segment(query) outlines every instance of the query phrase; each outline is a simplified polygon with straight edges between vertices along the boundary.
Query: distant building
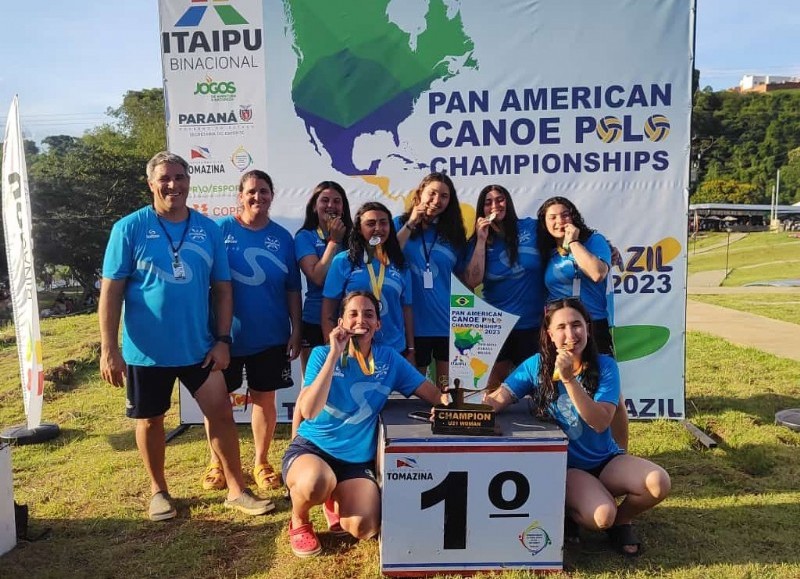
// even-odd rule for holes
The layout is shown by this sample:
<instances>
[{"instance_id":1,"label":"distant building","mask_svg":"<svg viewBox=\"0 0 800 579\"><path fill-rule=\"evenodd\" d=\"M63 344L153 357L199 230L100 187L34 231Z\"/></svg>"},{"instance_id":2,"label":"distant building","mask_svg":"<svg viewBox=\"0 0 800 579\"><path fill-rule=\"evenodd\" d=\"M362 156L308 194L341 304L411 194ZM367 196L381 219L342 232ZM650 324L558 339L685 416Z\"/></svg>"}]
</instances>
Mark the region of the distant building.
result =
<instances>
[{"instance_id":1,"label":"distant building","mask_svg":"<svg viewBox=\"0 0 800 579\"><path fill-rule=\"evenodd\" d=\"M778 90L800 89L800 77L781 76L771 75L744 75L738 86L740 87L732 89L741 92L758 92L763 93Z\"/></svg>"}]
</instances>

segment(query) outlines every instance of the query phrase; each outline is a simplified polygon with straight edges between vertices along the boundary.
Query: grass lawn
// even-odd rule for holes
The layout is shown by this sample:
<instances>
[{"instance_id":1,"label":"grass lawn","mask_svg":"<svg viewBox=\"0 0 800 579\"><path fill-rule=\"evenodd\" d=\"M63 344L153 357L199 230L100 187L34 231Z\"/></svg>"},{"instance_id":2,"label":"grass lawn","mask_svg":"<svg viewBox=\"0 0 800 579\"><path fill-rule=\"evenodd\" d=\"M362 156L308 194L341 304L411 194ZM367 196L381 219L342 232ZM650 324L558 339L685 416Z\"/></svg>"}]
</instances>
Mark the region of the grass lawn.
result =
<instances>
[{"instance_id":1,"label":"grass lawn","mask_svg":"<svg viewBox=\"0 0 800 579\"><path fill-rule=\"evenodd\" d=\"M688 242L689 273L713 270L724 270L726 263L726 251L729 251L727 260L730 273L722 286L739 286L754 282L771 280L800 279L800 239L793 237L788 233L749 233L745 238L730 244L729 248L724 245L702 253L693 253L692 241ZM706 247L718 243L725 243L727 234L723 233L710 235L702 241Z\"/></svg>"},{"instance_id":2,"label":"grass lawn","mask_svg":"<svg viewBox=\"0 0 800 579\"><path fill-rule=\"evenodd\" d=\"M758 293L736 294L691 294L690 299L767 317L800 325L800 292L796 293Z\"/></svg>"},{"instance_id":3,"label":"grass lawn","mask_svg":"<svg viewBox=\"0 0 800 579\"><path fill-rule=\"evenodd\" d=\"M302 562L291 554L286 537L289 503L277 493L272 496L279 508L267 516L252 518L222 508L223 493L200 490L199 482L207 457L202 428L192 428L167 446L167 468L172 494L180 500L177 520L154 524L145 518L149 486L135 447L131 421L124 418L124 393L101 382L97 371L98 338L96 314L42 321L46 370L72 358L78 362L70 383L46 383L45 419L61 425L60 438L38 446L14 447L12 455L16 499L31 506L31 532L52 529L45 539L20 545L0 559L0 577L142 577L363 578L380 577L377 541L357 543L336 540L322 533L324 556ZM631 424L632 452L652 459L667 468L673 478L673 495L638 522L646 550L638 560L628 561L609 551L601 535L585 536L583 550L565 556L574 578L648 577L693 578L800 578L800 542L796 523L800 518L800 434L773 424L777 409L800 406L800 364L699 334L689 334L687 360L687 405L691 419L720 442L715 450L702 449L679 423L664 421ZM7 426L24 421L12 329L0 331L0 425ZM276 467L288 440L288 426L280 426L270 457ZM241 427L243 464L249 467L253 450L249 428ZM177 408L168 414L168 427L177 426ZM319 508L314 512L316 528L325 528ZM497 576L522 579L527 574L508 572Z\"/></svg>"}]
</instances>

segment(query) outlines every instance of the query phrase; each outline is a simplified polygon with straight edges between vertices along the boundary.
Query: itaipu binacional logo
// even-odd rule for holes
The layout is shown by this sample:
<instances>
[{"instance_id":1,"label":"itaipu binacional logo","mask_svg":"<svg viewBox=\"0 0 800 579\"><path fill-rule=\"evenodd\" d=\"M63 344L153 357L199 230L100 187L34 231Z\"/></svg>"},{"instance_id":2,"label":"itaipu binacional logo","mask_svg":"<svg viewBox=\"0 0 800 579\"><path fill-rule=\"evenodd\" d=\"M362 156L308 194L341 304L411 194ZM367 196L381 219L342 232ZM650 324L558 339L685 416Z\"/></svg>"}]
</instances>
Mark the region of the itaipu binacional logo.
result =
<instances>
[{"instance_id":1,"label":"itaipu binacional logo","mask_svg":"<svg viewBox=\"0 0 800 579\"><path fill-rule=\"evenodd\" d=\"M521 532L518 538L523 547L530 552L532 556L536 555L552 543L548 533L543 529L538 521L533 521L526 529Z\"/></svg>"},{"instance_id":2,"label":"itaipu binacional logo","mask_svg":"<svg viewBox=\"0 0 800 579\"><path fill-rule=\"evenodd\" d=\"M212 0L191 0L191 4L176 23L175 27L195 27L199 25L204 17L210 3L212 5ZM213 0L213 7L219 17L225 26L248 24L248 22L238 11L225 0Z\"/></svg>"}]
</instances>

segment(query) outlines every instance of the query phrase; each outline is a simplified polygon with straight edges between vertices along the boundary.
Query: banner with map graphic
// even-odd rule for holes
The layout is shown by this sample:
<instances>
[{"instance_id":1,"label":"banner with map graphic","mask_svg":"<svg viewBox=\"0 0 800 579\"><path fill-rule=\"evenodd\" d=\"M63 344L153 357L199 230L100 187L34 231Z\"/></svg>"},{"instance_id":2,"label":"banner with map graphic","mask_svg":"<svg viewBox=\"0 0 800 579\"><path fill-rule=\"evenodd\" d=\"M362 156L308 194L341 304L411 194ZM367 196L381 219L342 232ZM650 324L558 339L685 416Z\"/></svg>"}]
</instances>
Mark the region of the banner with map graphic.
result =
<instances>
[{"instance_id":1,"label":"banner with map graphic","mask_svg":"<svg viewBox=\"0 0 800 579\"><path fill-rule=\"evenodd\" d=\"M452 275L451 280L449 353L449 374L451 388L455 378L461 379L461 386L467 390L466 396L469 396L469 390L484 390L487 386L491 368L508 336L519 318L515 315L495 308L478 297ZM481 402L479 398L471 402Z\"/></svg>"},{"instance_id":2,"label":"banner with map graphic","mask_svg":"<svg viewBox=\"0 0 800 579\"><path fill-rule=\"evenodd\" d=\"M510 190L518 216L534 216L543 200L558 194L576 203L589 227L597 229L619 249L623 262L612 267L617 347L628 411L633 418L684 418L686 243L695 0L492 0L339 0L333 3L310 0L162 0L162 44L170 123L170 146L185 154L197 148L192 187L192 202L212 216L232 211L235 178L246 165L267 170L276 184L272 216L291 231L299 227L307 199L317 182L334 179L346 189L353 212L366 200L381 200L395 213L403 211L420 179L430 171L445 171L454 179L467 226L474 224L476 198L483 187L497 182Z\"/></svg>"}]
</instances>

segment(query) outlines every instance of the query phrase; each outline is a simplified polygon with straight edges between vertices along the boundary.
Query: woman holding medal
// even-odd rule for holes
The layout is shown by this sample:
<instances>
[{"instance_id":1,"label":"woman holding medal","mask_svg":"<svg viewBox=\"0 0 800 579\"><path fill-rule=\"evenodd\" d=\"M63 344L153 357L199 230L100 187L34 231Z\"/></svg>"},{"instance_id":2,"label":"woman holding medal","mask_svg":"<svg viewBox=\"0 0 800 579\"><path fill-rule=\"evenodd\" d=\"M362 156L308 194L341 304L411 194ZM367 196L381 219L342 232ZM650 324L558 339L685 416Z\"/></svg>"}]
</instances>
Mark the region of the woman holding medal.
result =
<instances>
[{"instance_id":1,"label":"woman holding medal","mask_svg":"<svg viewBox=\"0 0 800 579\"><path fill-rule=\"evenodd\" d=\"M321 325L322 292L326 276L335 255L345 249L344 243L353 227L348 200L345 192L341 185L333 181L323 181L316 186L306 206L304 223L295 236L295 253L299 266L307 281L307 287L302 313L302 339L301 362L304 372L312 348L325 343Z\"/></svg>"},{"instance_id":2,"label":"woman holding medal","mask_svg":"<svg viewBox=\"0 0 800 579\"><path fill-rule=\"evenodd\" d=\"M414 356L414 336L412 313L412 289L410 273L398 242L390 211L383 204L376 202L367 202L359 208L354 219L354 226L348 239L348 250L335 256L324 283L321 322L323 334L328 335L335 326L340 301L345 294L357 290L369 290L380 301L382 329L375 338L375 342L403 353L413 364Z\"/></svg>"},{"instance_id":3,"label":"woman holding medal","mask_svg":"<svg viewBox=\"0 0 800 579\"><path fill-rule=\"evenodd\" d=\"M412 306L414 322L415 365L424 375L433 357L436 365L436 383L442 390L448 386L448 356L449 352L451 273L461 274L465 266L463 252L466 245L466 236L459 203L453 181L444 173L432 173L423 178L412 197L412 207L403 215L395 218L398 240L410 268L414 300Z\"/></svg>"},{"instance_id":4,"label":"woman holding medal","mask_svg":"<svg viewBox=\"0 0 800 579\"><path fill-rule=\"evenodd\" d=\"M671 485L669 476L663 468L647 460L626 454L613 439L609 428L620 396L619 372L616 362L611 356L600 355L589 330L590 316L578 298L568 298L549 303L546 307L540 342L540 352L527 360L496 390L484 397L484 402L498 410L530 393L539 414L552 416L568 437L566 492L567 517L586 529L606 530L615 549L628 558L640 555L641 543L630 524L636 516L660 503L669 493ZM625 497L617 506L616 497Z\"/></svg>"},{"instance_id":5,"label":"woman holding medal","mask_svg":"<svg viewBox=\"0 0 800 579\"><path fill-rule=\"evenodd\" d=\"M543 266L537 245L537 225L535 219L517 217L512 199L507 189L499 185L489 185L480 192L477 202L475 231L469 242L467 264L464 276L465 284L472 289L483 283L484 301L501 310L517 315L519 319L501 349L489 377L488 384L491 389L500 384L512 369L537 351L539 330L544 302Z\"/></svg>"},{"instance_id":6,"label":"woman holding medal","mask_svg":"<svg viewBox=\"0 0 800 579\"><path fill-rule=\"evenodd\" d=\"M269 213L274 197L273 184L269 175L259 169L244 173L240 181L238 199L241 210L238 215L225 218L220 223L231 271L233 291L233 319L231 335L224 337L230 345L231 361L224 373L228 391L232 392L241 387L246 371L248 391L253 403L251 423L255 449L253 476L259 488L268 490L280 488L279 477L267 459L276 424L275 390L292 387L290 362L300 355L301 337L301 282L294 252L294 242L290 233L270 218ZM226 481L213 450L211 460L203 479L203 487L207 489L225 488Z\"/></svg>"},{"instance_id":7,"label":"woman holding medal","mask_svg":"<svg viewBox=\"0 0 800 579\"><path fill-rule=\"evenodd\" d=\"M549 300L571 297L578 297L587 309L591 319L590 330L599 353L614 356L614 348L610 329L613 312L613 293L609 291L609 278L612 255L611 245L603 235L587 226L576 206L569 200L563 197L552 197L544 202L537 212L539 249L545 264L545 282ZM628 447L628 418L623 396L621 397L611 426L615 441L623 448Z\"/></svg>"},{"instance_id":8,"label":"woman holding medal","mask_svg":"<svg viewBox=\"0 0 800 579\"><path fill-rule=\"evenodd\" d=\"M321 547L310 520L309 511L315 505L326 503L331 508L325 513L332 531L349 534L359 539L366 539L377 535L380 525L380 497L375 474L375 461L377 449L377 419L391 392L396 391L407 397L413 394L433 405L446 403L445 397L393 348L374 344L374 336L381 327L381 313L378 300L368 291L355 291L347 294L342 301L342 315L329 334L329 345L315 348L311 353L303 386L296 405L303 419L297 436L290 444L283 458L283 474L292 502L289 538L292 551L301 558L319 554Z\"/></svg>"}]
</instances>

